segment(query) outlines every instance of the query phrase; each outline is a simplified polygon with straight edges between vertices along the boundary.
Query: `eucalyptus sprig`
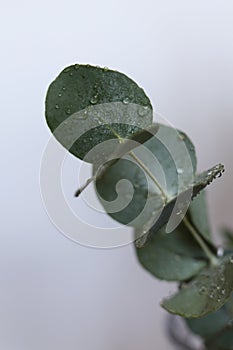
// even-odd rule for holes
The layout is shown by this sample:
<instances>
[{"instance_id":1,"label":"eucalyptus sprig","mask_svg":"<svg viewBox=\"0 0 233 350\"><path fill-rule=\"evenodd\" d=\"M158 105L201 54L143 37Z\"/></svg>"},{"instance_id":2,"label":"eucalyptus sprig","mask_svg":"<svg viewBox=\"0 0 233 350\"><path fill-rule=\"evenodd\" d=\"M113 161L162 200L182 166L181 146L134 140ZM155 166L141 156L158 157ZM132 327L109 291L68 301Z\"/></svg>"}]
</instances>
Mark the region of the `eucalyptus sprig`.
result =
<instances>
[{"instance_id":1,"label":"eucalyptus sprig","mask_svg":"<svg viewBox=\"0 0 233 350\"><path fill-rule=\"evenodd\" d=\"M233 262L232 235L229 230L225 230L226 249L220 253L213 241L208 221L205 193L204 189L216 178L221 176L224 170L223 165L218 164L200 174L196 173L196 155L194 146L186 134L168 125L153 123L153 112L152 105L144 90L124 74L105 68L76 64L64 69L49 87L46 98L46 118L49 128L60 143L76 157L93 165L93 176L84 184L79 184L79 189L73 189L78 197L90 182L94 182L97 195L107 214L122 224L134 227L135 235L135 250L138 260L145 269L159 279L178 282L178 290L176 294L163 300L161 305L169 312L183 317L191 331L203 337L203 343L206 349L218 350L223 349L233 349L233 311L231 295L233 288Z\"/></svg>"}]
</instances>

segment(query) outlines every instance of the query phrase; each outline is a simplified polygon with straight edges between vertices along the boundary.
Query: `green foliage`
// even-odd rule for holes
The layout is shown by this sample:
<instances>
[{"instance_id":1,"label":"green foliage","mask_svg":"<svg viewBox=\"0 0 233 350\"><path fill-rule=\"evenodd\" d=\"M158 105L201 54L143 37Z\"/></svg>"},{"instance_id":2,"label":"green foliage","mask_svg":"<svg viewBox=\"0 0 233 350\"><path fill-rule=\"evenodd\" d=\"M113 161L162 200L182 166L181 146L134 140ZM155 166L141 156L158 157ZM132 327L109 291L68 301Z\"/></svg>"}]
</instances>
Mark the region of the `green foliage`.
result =
<instances>
[{"instance_id":1,"label":"green foliage","mask_svg":"<svg viewBox=\"0 0 233 350\"><path fill-rule=\"evenodd\" d=\"M220 164L200 174L196 174L196 156L194 146L186 134L170 126L152 123L153 115L150 100L139 86L124 74L109 69L84 65L74 65L64 69L50 85L46 98L46 121L57 140L76 157L93 164L93 177L81 188L76 193L77 197L91 181L95 182L96 193L106 212L114 219L123 224L133 226L135 231L135 249L139 261L145 269L161 280L176 281L180 284L176 294L162 302L162 307L171 313L184 317L191 331L201 336L207 350L233 349L233 302L231 296L233 289L233 257L229 248L233 247L233 234L228 230L222 231L227 250L219 257L211 235L208 217L205 194L202 190L216 178L222 175L224 167Z\"/></svg>"},{"instance_id":2,"label":"green foliage","mask_svg":"<svg viewBox=\"0 0 233 350\"><path fill-rule=\"evenodd\" d=\"M192 236L188 234L186 226L182 223L171 233L167 234L165 231L165 227L161 228L156 234L153 234L144 247L137 249L138 258L143 267L153 274L153 275L162 280L173 281L183 281L189 279L194 276L207 266L206 258L203 252Z\"/></svg>"},{"instance_id":3,"label":"green foliage","mask_svg":"<svg viewBox=\"0 0 233 350\"><path fill-rule=\"evenodd\" d=\"M233 345L233 324L232 320L233 316L233 296L231 296L230 300L220 309L205 316L197 319L186 319L186 323L192 332L204 338L208 349L232 349Z\"/></svg>"},{"instance_id":4,"label":"green foliage","mask_svg":"<svg viewBox=\"0 0 233 350\"><path fill-rule=\"evenodd\" d=\"M162 302L162 306L169 312L188 318L192 318L201 317L213 311L217 310L226 303L230 296L233 289L233 256L231 255L219 260L217 266L209 266L203 270L188 283L184 283L176 294L168 299L166 299Z\"/></svg>"},{"instance_id":5,"label":"green foliage","mask_svg":"<svg viewBox=\"0 0 233 350\"><path fill-rule=\"evenodd\" d=\"M51 84L48 90L46 98L46 119L49 127L54 134L58 141L77 157L86 161L93 163L98 155L99 149L88 156L88 154L96 145L108 140L115 139L116 143L112 143L113 150L118 140L118 137L126 138L131 136L142 128L146 128L152 124L152 107L148 98L140 87L124 74L118 72L103 68L86 65L74 65L64 69L59 75Z\"/></svg>"},{"instance_id":6,"label":"green foliage","mask_svg":"<svg viewBox=\"0 0 233 350\"><path fill-rule=\"evenodd\" d=\"M196 166L196 159L194 147L189 139L171 127L160 125L157 133L142 145L134 149L134 153L130 152L118 160L115 164L105 168L105 170L97 180L96 183L97 194L105 209L114 219L124 224L140 228L141 230L146 229L148 223L152 221L156 221L165 205L164 201L166 198L166 207L177 198L178 193L186 191L193 181L193 172ZM118 207L123 207L124 209L112 212L112 203L117 197L116 184L118 184L118 191L122 194L119 199L121 203L117 203ZM185 172L182 171L185 161L189 167L189 171ZM154 180L155 177L162 188L162 192ZM125 181L120 183L120 179L127 179L130 183L126 184ZM124 208L127 199L130 199L130 203ZM132 188L131 183L134 191L132 196ZM180 168L180 173L176 170ZM169 138L169 144L166 142Z\"/></svg>"}]
</instances>

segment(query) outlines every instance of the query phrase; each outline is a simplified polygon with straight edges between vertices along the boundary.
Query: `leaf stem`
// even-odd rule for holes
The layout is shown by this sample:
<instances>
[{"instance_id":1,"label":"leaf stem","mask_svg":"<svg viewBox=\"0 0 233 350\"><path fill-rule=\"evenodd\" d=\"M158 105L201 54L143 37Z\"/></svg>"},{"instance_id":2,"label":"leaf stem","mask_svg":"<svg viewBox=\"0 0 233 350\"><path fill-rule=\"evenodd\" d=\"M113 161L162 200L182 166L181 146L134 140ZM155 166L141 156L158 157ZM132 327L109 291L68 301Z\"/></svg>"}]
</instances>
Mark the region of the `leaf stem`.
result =
<instances>
[{"instance_id":1,"label":"leaf stem","mask_svg":"<svg viewBox=\"0 0 233 350\"><path fill-rule=\"evenodd\" d=\"M158 188L160 191L164 200L164 204L168 203L167 202L167 198L166 194L163 189L162 187L153 174L145 165L136 155L133 151L130 151L128 154L137 162L148 175L152 180Z\"/></svg>"},{"instance_id":2,"label":"leaf stem","mask_svg":"<svg viewBox=\"0 0 233 350\"><path fill-rule=\"evenodd\" d=\"M95 176L94 176L90 178L89 178L84 185L77 190L74 195L76 197L78 197L86 188L91 182L95 180Z\"/></svg>"},{"instance_id":3,"label":"leaf stem","mask_svg":"<svg viewBox=\"0 0 233 350\"><path fill-rule=\"evenodd\" d=\"M215 255L211 252L209 248L201 237L200 235L192 225L188 219L187 217L184 217L183 221L185 225L198 243L208 258L211 264L211 265L215 266L218 264L218 260Z\"/></svg>"}]
</instances>

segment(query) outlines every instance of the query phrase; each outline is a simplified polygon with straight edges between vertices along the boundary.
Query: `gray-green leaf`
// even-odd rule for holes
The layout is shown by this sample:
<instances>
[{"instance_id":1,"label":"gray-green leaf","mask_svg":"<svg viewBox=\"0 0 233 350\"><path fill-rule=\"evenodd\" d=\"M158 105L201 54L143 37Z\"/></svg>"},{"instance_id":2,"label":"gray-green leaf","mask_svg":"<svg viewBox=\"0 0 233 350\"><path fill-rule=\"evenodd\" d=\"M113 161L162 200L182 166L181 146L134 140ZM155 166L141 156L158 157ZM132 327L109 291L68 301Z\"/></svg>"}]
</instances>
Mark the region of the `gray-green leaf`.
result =
<instances>
[{"instance_id":1,"label":"gray-green leaf","mask_svg":"<svg viewBox=\"0 0 233 350\"><path fill-rule=\"evenodd\" d=\"M161 124L155 136L146 141L143 145L136 148L106 168L99 178L97 177L96 185L97 193L107 213L121 223L141 228L146 231L152 226L153 222L159 218L160 214L170 210L178 194L186 191L193 182L194 173L196 168L196 159L194 147L187 136L173 128ZM164 191L162 193L153 179L154 177ZM188 198L191 199L191 192Z\"/></svg>"},{"instance_id":2,"label":"gray-green leaf","mask_svg":"<svg viewBox=\"0 0 233 350\"><path fill-rule=\"evenodd\" d=\"M224 333L226 329L233 325L231 323L233 316L233 308L232 310L233 302L233 296L231 299L218 310L200 318L190 319L186 319L186 323L193 333L199 335L205 339L210 342L213 338L215 341L215 337L219 338L219 335Z\"/></svg>"},{"instance_id":3,"label":"gray-green leaf","mask_svg":"<svg viewBox=\"0 0 233 350\"><path fill-rule=\"evenodd\" d=\"M141 228L137 228L135 231L136 246L139 248L144 245L151 235L155 234L161 227L167 223L166 230L167 233L174 231L174 230L180 222L184 216L189 205L191 200L193 199L196 201L198 199L197 195L209 184L217 177L220 177L224 169L223 165L219 164L208 170L196 176L195 177L193 183L185 190L178 194L173 199L168 202L162 211L158 219L151 228L146 232L142 232ZM199 228L198 224L200 223L202 228L204 228L204 226L201 219L196 217L197 216L193 215L196 226L199 232ZM205 231L201 234L205 237ZM212 244L210 237L208 240Z\"/></svg>"},{"instance_id":4,"label":"gray-green leaf","mask_svg":"<svg viewBox=\"0 0 233 350\"><path fill-rule=\"evenodd\" d=\"M209 313L217 310L224 305L229 298L233 289L233 257L230 255L221 260L217 266L212 266L203 270L200 274L189 283L183 284L181 290L169 299L165 299L161 304L163 308L172 313L188 318L194 318L201 317Z\"/></svg>"},{"instance_id":5,"label":"gray-green leaf","mask_svg":"<svg viewBox=\"0 0 233 350\"><path fill-rule=\"evenodd\" d=\"M190 218L194 226L197 227L198 231L206 240L211 242L210 228L208 215L207 208L206 197L206 193L207 192L203 191L198 195L196 196L189 208L189 212Z\"/></svg>"},{"instance_id":6,"label":"gray-green leaf","mask_svg":"<svg viewBox=\"0 0 233 350\"><path fill-rule=\"evenodd\" d=\"M191 278L207 265L204 254L192 236L187 230L187 229L182 222L172 233L166 234L164 227L161 229L149 239L144 247L136 249L138 258L143 267L160 279L171 281L182 281Z\"/></svg>"},{"instance_id":7,"label":"gray-green leaf","mask_svg":"<svg viewBox=\"0 0 233 350\"><path fill-rule=\"evenodd\" d=\"M148 98L143 90L133 81L124 74L108 69L86 65L76 65L65 68L51 84L48 90L46 98L46 119L49 126L54 135L62 145L77 157L93 164L98 157L105 159L115 148L118 143L120 138L126 138L130 137L140 130L149 127L153 122L152 107ZM93 149L97 146L114 138L115 142L109 142L101 148ZM101 155L100 152L106 152L105 156Z\"/></svg>"}]
</instances>

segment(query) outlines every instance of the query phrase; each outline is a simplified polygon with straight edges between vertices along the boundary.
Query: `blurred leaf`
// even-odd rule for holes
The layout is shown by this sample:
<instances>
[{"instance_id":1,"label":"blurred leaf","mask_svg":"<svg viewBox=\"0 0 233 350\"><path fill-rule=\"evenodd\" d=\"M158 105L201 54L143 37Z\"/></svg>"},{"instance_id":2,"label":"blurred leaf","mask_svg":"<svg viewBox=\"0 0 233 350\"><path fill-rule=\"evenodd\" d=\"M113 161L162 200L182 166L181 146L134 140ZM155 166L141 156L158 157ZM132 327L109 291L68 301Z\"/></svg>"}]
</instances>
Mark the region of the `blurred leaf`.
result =
<instances>
[{"instance_id":1,"label":"blurred leaf","mask_svg":"<svg viewBox=\"0 0 233 350\"><path fill-rule=\"evenodd\" d=\"M233 294L229 300L229 301L218 310L203 317L195 319L186 319L186 323L192 332L204 338L208 349L232 349L233 345Z\"/></svg>"},{"instance_id":2,"label":"blurred leaf","mask_svg":"<svg viewBox=\"0 0 233 350\"><path fill-rule=\"evenodd\" d=\"M220 332L228 326L233 316L229 312L227 308L227 303L220 308L220 309L205 316L200 318L190 319L186 319L186 323L193 333L197 334L206 339L207 339L214 336Z\"/></svg>"},{"instance_id":3,"label":"blurred leaf","mask_svg":"<svg viewBox=\"0 0 233 350\"><path fill-rule=\"evenodd\" d=\"M211 238L209 220L207 209L206 197L206 193L207 192L203 191L195 197L195 198L192 202L189 209L189 213L190 219L193 224L198 230L198 231L207 241L212 242Z\"/></svg>"},{"instance_id":4,"label":"blurred leaf","mask_svg":"<svg viewBox=\"0 0 233 350\"><path fill-rule=\"evenodd\" d=\"M210 341L207 341L206 344L207 349L214 350L232 350L233 348L233 326L227 326L229 327L225 329L219 334Z\"/></svg>"},{"instance_id":5,"label":"blurred leaf","mask_svg":"<svg viewBox=\"0 0 233 350\"><path fill-rule=\"evenodd\" d=\"M158 278L170 281L182 281L191 278L207 265L203 252L192 236L187 230L187 229L182 222L171 234L167 234L164 227L161 229L149 239L145 246L136 250L138 258L142 266Z\"/></svg>"},{"instance_id":6,"label":"blurred leaf","mask_svg":"<svg viewBox=\"0 0 233 350\"><path fill-rule=\"evenodd\" d=\"M233 231L231 229L227 228L222 228L221 231L221 235L222 233L225 242L225 246L231 248L233 248Z\"/></svg>"},{"instance_id":7,"label":"blurred leaf","mask_svg":"<svg viewBox=\"0 0 233 350\"><path fill-rule=\"evenodd\" d=\"M231 255L219 260L219 264L216 266L212 266L201 271L202 272L189 283L183 284L179 292L170 298L163 301L162 306L169 312L188 318L192 318L201 317L209 313L217 310L226 303L230 296L233 289L233 256Z\"/></svg>"},{"instance_id":8,"label":"blurred leaf","mask_svg":"<svg viewBox=\"0 0 233 350\"><path fill-rule=\"evenodd\" d=\"M116 141L104 146L105 159L115 148L118 143L118 138L126 138L131 137L135 133L150 126L153 118L151 105L149 99L141 88L133 81L124 74L108 69L86 65L75 65L65 68L51 84L48 90L46 98L46 119L49 127L59 142L77 157L89 162L95 162L95 158L100 157L100 149L93 150L95 146L112 139ZM92 150L94 151L87 155Z\"/></svg>"}]
</instances>

